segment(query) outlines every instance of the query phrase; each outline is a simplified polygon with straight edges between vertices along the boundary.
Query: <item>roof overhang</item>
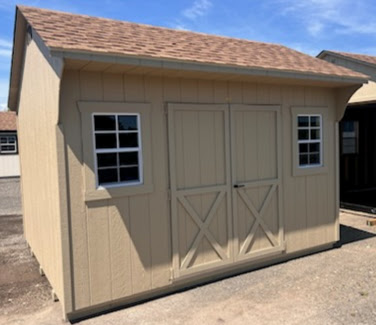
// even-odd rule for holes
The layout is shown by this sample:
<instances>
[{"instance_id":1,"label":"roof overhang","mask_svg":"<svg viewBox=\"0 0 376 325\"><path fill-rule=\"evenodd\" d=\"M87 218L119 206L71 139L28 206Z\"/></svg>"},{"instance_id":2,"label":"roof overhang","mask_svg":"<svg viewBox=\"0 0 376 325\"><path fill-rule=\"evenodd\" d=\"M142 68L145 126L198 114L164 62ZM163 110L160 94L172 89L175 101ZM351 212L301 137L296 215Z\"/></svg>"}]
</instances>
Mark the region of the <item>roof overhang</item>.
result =
<instances>
[{"instance_id":1,"label":"roof overhang","mask_svg":"<svg viewBox=\"0 0 376 325\"><path fill-rule=\"evenodd\" d=\"M51 55L62 58L69 61L74 61L106 63L116 65L126 65L136 67L142 67L157 70L167 70L184 72L193 71L204 73L246 76L252 76L266 80L272 78L305 81L309 80L313 82L329 84L336 88L342 85L359 84L367 83L368 79L357 77L346 77L334 75L329 75L306 72L300 72L285 70L267 69L252 67L244 67L185 61L175 60L149 58L145 57L108 54L98 54L89 52L77 51L69 51L55 48L51 50Z\"/></svg>"},{"instance_id":2,"label":"roof overhang","mask_svg":"<svg viewBox=\"0 0 376 325\"><path fill-rule=\"evenodd\" d=\"M9 85L8 104L9 109L13 111L17 110L20 88L22 71L23 69L23 60L25 49L25 40L27 32L27 25L26 21L18 9L16 9L15 19L12 56L11 61L11 68Z\"/></svg>"}]
</instances>

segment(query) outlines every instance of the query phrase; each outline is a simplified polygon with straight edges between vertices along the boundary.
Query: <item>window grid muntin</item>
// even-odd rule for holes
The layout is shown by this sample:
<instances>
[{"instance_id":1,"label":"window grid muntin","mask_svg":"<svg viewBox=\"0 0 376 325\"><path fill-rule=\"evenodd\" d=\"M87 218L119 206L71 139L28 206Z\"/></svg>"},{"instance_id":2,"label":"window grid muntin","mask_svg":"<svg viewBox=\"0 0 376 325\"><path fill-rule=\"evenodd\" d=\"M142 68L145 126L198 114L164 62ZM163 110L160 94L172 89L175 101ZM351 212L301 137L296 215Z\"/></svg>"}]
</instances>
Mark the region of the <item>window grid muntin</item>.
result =
<instances>
[{"instance_id":1,"label":"window grid muntin","mask_svg":"<svg viewBox=\"0 0 376 325\"><path fill-rule=\"evenodd\" d=\"M322 114L297 114L297 129L298 155L297 160L298 158L298 164L299 168L303 168L318 167L323 166L322 161L323 163L322 132L323 127L322 122ZM308 126L299 126L299 117L308 117ZM299 139L299 130L308 130L308 139ZM311 139L311 130L319 130L319 139ZM314 117L319 118L319 126L311 126L311 118ZM319 163L310 163L311 156L319 154ZM319 144L319 152L316 151L312 152L310 150L310 144ZM307 152L300 152L300 144L307 144L308 148ZM300 161L301 156L307 156L307 163L302 165Z\"/></svg>"},{"instance_id":2,"label":"window grid muntin","mask_svg":"<svg viewBox=\"0 0 376 325\"><path fill-rule=\"evenodd\" d=\"M96 187L109 187L128 186L143 184L143 169L142 154L141 131L140 113L92 113L93 138L95 171L96 177ZM116 148L106 148L96 149L96 134L116 134ZM95 131L95 116L115 116L115 130L103 130ZM118 116L135 116L137 119L137 130L119 130L118 123ZM120 145L119 134L124 134L127 133L137 133L138 135L137 139L138 147L121 148ZM98 160L97 155L103 153L101 154L110 153L116 153L117 166L112 166L98 167ZM99 185L99 177L98 170L116 169L117 175L117 182L103 183ZM138 167L138 181L120 181L120 174L121 168L133 168ZM135 152L138 156L138 164L126 165L120 165L120 158L119 154L124 152Z\"/></svg>"},{"instance_id":3,"label":"window grid muntin","mask_svg":"<svg viewBox=\"0 0 376 325\"><path fill-rule=\"evenodd\" d=\"M17 140L16 135L12 135L9 134L5 135L0 135L0 153L5 154L17 153ZM12 147L14 149L10 150L5 147Z\"/></svg>"}]
</instances>

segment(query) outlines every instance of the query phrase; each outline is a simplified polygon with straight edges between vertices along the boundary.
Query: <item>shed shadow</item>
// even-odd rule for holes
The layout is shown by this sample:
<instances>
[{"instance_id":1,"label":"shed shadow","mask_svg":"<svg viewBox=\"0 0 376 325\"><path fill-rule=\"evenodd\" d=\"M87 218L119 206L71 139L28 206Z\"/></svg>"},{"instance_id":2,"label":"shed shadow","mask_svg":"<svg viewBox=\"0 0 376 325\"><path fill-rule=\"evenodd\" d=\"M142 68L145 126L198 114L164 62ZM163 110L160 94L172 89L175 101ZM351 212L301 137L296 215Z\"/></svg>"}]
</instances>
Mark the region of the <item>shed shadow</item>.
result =
<instances>
[{"instance_id":1,"label":"shed shadow","mask_svg":"<svg viewBox=\"0 0 376 325\"><path fill-rule=\"evenodd\" d=\"M343 245L358 241L363 240L374 237L376 236L376 234L362 230L348 226L341 224L340 227L340 240L338 244Z\"/></svg>"}]
</instances>

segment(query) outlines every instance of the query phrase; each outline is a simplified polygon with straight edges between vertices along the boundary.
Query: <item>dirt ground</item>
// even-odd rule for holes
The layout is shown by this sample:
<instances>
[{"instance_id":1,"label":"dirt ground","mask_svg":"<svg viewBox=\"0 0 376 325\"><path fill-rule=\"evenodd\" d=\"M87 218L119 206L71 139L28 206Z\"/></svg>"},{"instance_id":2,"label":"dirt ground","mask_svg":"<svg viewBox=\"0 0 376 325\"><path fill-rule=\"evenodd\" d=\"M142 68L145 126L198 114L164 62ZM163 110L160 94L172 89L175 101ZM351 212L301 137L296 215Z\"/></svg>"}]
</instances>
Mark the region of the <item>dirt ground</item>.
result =
<instances>
[{"instance_id":1,"label":"dirt ground","mask_svg":"<svg viewBox=\"0 0 376 325\"><path fill-rule=\"evenodd\" d=\"M22 233L22 217L18 215L0 216L0 305L2 314L9 315L24 313L32 313L46 306L51 299L49 284L45 278L40 276L38 263L31 255L23 238Z\"/></svg>"},{"instance_id":2,"label":"dirt ground","mask_svg":"<svg viewBox=\"0 0 376 325\"><path fill-rule=\"evenodd\" d=\"M84 325L121 324L321 324L376 324L376 227L366 226L366 217L347 213L341 213L341 233L342 247L290 261L244 274L206 285L86 320L79 323ZM0 216L0 324L63 324L61 307L58 302L52 302L49 285L45 277L40 276L36 260L30 255L22 235L22 218L16 214Z\"/></svg>"}]
</instances>

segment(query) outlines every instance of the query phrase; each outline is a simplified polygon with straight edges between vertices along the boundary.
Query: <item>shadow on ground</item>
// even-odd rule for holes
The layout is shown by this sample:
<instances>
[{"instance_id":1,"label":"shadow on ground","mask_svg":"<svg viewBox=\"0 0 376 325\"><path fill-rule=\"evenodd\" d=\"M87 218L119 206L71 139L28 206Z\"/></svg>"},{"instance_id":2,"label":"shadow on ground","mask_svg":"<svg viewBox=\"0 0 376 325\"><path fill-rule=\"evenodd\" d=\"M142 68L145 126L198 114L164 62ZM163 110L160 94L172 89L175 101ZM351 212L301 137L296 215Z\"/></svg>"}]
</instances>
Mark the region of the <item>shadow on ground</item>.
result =
<instances>
[{"instance_id":1,"label":"shadow on ground","mask_svg":"<svg viewBox=\"0 0 376 325\"><path fill-rule=\"evenodd\" d=\"M362 240L374 237L376 236L374 233L369 232L341 224L340 227L340 244L343 245Z\"/></svg>"}]
</instances>

